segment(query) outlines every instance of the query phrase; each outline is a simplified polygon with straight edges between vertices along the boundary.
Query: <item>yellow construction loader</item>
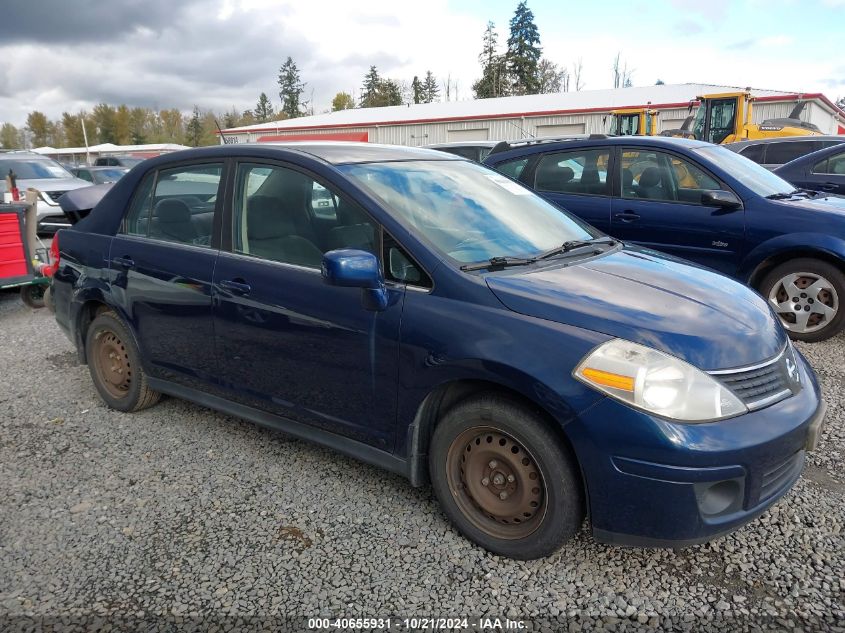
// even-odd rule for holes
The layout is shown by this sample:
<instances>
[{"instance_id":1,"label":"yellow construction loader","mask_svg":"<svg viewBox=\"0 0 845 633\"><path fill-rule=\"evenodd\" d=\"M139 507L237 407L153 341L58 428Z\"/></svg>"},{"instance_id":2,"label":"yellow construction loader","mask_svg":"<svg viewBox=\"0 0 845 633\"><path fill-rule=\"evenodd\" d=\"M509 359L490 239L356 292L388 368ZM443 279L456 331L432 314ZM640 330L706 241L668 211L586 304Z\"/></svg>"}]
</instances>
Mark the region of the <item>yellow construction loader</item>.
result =
<instances>
[{"instance_id":1,"label":"yellow construction loader","mask_svg":"<svg viewBox=\"0 0 845 633\"><path fill-rule=\"evenodd\" d=\"M687 119L681 128L662 131L661 135L693 138L718 144L729 143L741 140L823 134L818 127L811 123L800 120L799 116L808 102L799 100L788 117L766 120L759 124L752 123L752 103L754 98L749 91L713 94L697 97L698 108L694 116Z\"/></svg>"},{"instance_id":2,"label":"yellow construction loader","mask_svg":"<svg viewBox=\"0 0 845 633\"><path fill-rule=\"evenodd\" d=\"M628 108L626 109L619 109L611 111L611 118L609 134L622 136L625 135L653 135L657 134L657 111L649 108Z\"/></svg>"}]
</instances>

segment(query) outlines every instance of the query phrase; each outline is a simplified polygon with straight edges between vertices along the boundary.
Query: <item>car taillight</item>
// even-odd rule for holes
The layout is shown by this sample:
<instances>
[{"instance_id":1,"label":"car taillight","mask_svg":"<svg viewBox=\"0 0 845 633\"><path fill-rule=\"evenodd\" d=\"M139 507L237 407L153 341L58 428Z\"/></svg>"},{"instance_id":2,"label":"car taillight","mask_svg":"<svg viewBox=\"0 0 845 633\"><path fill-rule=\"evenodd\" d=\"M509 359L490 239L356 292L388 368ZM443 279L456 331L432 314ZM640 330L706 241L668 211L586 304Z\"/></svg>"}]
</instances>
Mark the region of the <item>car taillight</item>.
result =
<instances>
[{"instance_id":1,"label":"car taillight","mask_svg":"<svg viewBox=\"0 0 845 633\"><path fill-rule=\"evenodd\" d=\"M52 239L50 250L50 262L47 264L42 264L40 268L41 274L47 277L52 277L57 270L59 265L60 252L59 249L59 232L56 232Z\"/></svg>"}]
</instances>

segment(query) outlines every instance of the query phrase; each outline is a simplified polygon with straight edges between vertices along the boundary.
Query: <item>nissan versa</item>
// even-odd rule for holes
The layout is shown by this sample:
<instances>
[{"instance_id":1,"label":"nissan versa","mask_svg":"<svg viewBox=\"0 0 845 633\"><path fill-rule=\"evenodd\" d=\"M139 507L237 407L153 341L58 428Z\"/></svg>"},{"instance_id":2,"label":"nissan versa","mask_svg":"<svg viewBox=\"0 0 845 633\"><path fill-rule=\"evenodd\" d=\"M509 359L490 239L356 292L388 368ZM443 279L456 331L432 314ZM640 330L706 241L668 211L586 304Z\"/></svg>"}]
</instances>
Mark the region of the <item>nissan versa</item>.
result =
<instances>
[{"instance_id":1,"label":"nissan versa","mask_svg":"<svg viewBox=\"0 0 845 633\"><path fill-rule=\"evenodd\" d=\"M465 536L497 554L526 559L548 555L579 531L587 514L595 538L610 543L679 547L726 534L761 513L792 486L818 437L824 411L816 379L763 298L725 276L610 239L521 186L484 166L439 151L363 144L307 143L286 145L224 146L179 152L146 161L118 181L85 219L58 234L53 288L57 321L76 345L104 402L126 413L152 406L166 393L307 438L408 477L415 486L431 482L445 513Z\"/></svg>"}]
</instances>

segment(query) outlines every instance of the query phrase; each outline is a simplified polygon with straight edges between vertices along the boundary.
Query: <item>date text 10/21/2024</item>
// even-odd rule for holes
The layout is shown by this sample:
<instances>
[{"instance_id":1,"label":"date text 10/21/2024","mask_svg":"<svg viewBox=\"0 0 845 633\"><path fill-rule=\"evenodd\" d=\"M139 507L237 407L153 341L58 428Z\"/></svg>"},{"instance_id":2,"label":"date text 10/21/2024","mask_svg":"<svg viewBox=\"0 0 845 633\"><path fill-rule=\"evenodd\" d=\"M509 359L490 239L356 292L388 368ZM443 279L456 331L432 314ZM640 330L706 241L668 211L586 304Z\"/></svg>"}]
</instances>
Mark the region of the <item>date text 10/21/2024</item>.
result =
<instances>
[{"instance_id":1,"label":"date text 10/21/2024","mask_svg":"<svg viewBox=\"0 0 845 633\"><path fill-rule=\"evenodd\" d=\"M454 618L413 617L409 618L308 618L308 630L332 630L349 631L354 630L417 631L442 630L446 631L469 630L485 632L490 631L517 631L526 629L525 621L519 620L511 620L507 618L486 617L476 618Z\"/></svg>"}]
</instances>

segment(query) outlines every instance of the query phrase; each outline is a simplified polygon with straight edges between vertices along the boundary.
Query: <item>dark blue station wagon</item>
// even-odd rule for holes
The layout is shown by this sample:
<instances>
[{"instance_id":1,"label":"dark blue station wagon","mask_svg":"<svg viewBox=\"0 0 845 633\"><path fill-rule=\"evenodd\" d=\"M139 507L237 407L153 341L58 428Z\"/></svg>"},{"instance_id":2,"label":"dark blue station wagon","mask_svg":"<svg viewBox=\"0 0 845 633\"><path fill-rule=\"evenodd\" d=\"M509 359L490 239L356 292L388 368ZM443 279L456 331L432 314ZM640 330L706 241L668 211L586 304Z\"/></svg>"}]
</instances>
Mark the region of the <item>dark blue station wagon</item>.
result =
<instances>
[{"instance_id":1,"label":"dark blue station wagon","mask_svg":"<svg viewBox=\"0 0 845 633\"><path fill-rule=\"evenodd\" d=\"M225 146L180 152L146 161L117 182L87 217L58 235L53 290L57 321L74 343L105 403L127 413L154 405L162 394L180 397L312 440L408 477L413 485L431 483L446 513L464 535L494 552L520 559L548 555L579 530L587 513L594 536L604 542L656 546L683 546L727 533L755 517L785 493L800 475L806 450L814 449L825 412L814 375L761 296L720 274L624 245L561 211L528 189L479 164L436 151L362 144L305 143L282 146Z\"/></svg>"}]
</instances>

